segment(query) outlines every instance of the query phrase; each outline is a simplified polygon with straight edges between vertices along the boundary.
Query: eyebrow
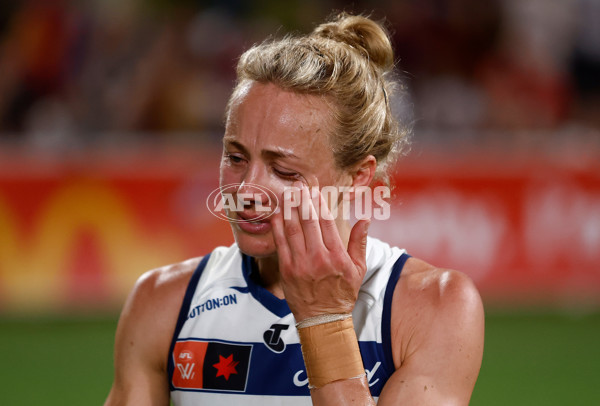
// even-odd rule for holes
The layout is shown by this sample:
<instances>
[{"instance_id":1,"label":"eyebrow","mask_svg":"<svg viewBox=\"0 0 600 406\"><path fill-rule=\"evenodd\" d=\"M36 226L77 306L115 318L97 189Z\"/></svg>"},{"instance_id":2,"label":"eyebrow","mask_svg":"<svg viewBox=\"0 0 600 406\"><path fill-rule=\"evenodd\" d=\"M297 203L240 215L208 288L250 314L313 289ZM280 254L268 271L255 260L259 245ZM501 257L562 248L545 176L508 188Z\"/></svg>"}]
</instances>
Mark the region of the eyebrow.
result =
<instances>
[{"instance_id":1,"label":"eyebrow","mask_svg":"<svg viewBox=\"0 0 600 406\"><path fill-rule=\"evenodd\" d=\"M265 150L261 151L261 155L266 158L271 159L282 159L289 158L300 159L297 155L285 149L280 148L276 148L272 150ZM251 155L250 154L246 147L242 144L237 141L223 137L223 142L225 146L230 146L240 150L243 153L247 155Z\"/></svg>"},{"instance_id":2,"label":"eyebrow","mask_svg":"<svg viewBox=\"0 0 600 406\"><path fill-rule=\"evenodd\" d=\"M227 137L224 137L223 140L224 147L230 146L240 150L242 152L247 155L249 155L249 151L246 149L244 145L238 142Z\"/></svg>"},{"instance_id":3,"label":"eyebrow","mask_svg":"<svg viewBox=\"0 0 600 406\"><path fill-rule=\"evenodd\" d=\"M262 151L262 155L267 158L276 159L280 159L291 158L298 159L300 158L291 152L287 151L284 149L276 149L274 150L264 150Z\"/></svg>"}]
</instances>

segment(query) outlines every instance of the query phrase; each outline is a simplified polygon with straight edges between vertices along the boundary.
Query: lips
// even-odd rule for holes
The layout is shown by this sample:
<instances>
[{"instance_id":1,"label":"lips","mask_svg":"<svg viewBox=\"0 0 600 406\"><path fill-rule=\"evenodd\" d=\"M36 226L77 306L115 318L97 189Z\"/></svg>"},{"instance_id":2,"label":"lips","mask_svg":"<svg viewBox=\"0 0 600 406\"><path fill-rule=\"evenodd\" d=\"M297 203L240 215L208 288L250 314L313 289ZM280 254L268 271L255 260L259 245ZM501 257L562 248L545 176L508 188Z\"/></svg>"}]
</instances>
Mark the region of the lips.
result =
<instances>
[{"instance_id":1,"label":"lips","mask_svg":"<svg viewBox=\"0 0 600 406\"><path fill-rule=\"evenodd\" d=\"M269 218L267 216L271 213L260 213L260 214L253 212L239 212L238 211L237 216L242 222L257 223L261 223L270 222Z\"/></svg>"},{"instance_id":2,"label":"lips","mask_svg":"<svg viewBox=\"0 0 600 406\"><path fill-rule=\"evenodd\" d=\"M265 218L265 214L261 214L245 212L237 213L238 221L235 222L235 226L241 230L247 233L252 234L265 234L271 230L271 224L269 218Z\"/></svg>"}]
</instances>

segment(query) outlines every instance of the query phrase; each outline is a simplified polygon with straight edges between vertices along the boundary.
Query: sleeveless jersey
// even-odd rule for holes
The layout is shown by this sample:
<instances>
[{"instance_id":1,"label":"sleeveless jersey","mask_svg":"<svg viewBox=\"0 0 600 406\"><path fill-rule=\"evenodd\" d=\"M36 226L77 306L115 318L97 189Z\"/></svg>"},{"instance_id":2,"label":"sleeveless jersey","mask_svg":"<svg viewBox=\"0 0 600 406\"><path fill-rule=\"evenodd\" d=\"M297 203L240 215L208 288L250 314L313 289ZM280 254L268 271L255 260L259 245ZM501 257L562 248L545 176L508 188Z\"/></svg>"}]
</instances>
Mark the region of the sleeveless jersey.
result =
<instances>
[{"instance_id":1,"label":"sleeveless jersey","mask_svg":"<svg viewBox=\"0 0 600 406\"><path fill-rule=\"evenodd\" d=\"M256 282L257 269L254 260L240 251L234 243L231 247L219 247L203 258L190 280L180 312L170 349L168 363L169 381L172 401L175 406L208 405L250 405L263 406L286 405L312 405L308 383L294 318L285 300L276 297ZM408 255L405 251L370 237L367 241L367 271L353 311L353 320L371 393L376 400L387 380L395 370L392 357L390 325L391 301L394 289Z\"/></svg>"}]
</instances>

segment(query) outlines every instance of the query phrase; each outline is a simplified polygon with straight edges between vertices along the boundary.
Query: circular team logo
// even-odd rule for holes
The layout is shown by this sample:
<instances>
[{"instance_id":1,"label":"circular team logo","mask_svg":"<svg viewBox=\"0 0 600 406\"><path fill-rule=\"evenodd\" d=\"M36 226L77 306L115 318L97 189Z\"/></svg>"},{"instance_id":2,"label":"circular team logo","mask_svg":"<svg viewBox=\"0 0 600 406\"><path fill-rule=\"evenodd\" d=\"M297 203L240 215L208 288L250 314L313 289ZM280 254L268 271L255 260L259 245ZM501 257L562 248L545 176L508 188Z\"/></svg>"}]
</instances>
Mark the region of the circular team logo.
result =
<instances>
[{"instance_id":1,"label":"circular team logo","mask_svg":"<svg viewBox=\"0 0 600 406\"><path fill-rule=\"evenodd\" d=\"M279 205L279 201L276 195L269 189L261 185L249 183L243 183L245 192L239 193L238 191L242 183L234 183L221 186L212 191L209 195L206 202L208 210L217 218L228 221L237 223L261 221L271 216ZM243 212L249 205L253 205L253 209L258 215L250 220L236 218L232 213Z\"/></svg>"}]
</instances>

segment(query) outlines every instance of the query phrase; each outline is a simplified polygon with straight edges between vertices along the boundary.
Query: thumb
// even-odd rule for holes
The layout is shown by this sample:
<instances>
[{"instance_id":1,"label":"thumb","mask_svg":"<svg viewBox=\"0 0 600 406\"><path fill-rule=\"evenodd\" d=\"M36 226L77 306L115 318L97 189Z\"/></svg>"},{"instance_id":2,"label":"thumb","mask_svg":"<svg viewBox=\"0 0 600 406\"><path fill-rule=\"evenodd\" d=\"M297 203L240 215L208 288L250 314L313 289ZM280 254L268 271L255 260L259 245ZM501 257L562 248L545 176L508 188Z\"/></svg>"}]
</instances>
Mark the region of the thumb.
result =
<instances>
[{"instance_id":1,"label":"thumb","mask_svg":"<svg viewBox=\"0 0 600 406\"><path fill-rule=\"evenodd\" d=\"M353 227L350 234L349 239L347 252L355 265L359 266L361 271L366 270L366 254L368 230L371 220L369 219L360 219Z\"/></svg>"}]
</instances>

